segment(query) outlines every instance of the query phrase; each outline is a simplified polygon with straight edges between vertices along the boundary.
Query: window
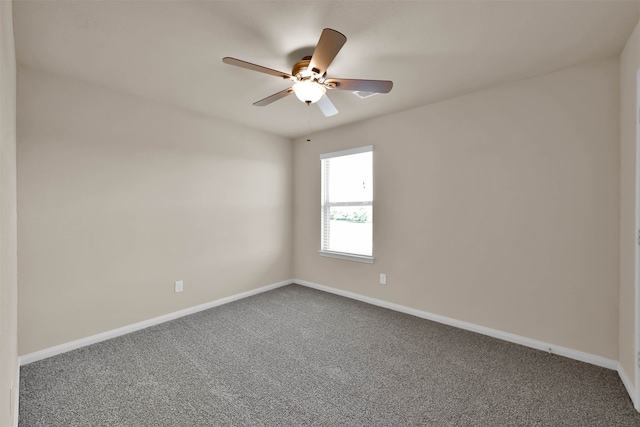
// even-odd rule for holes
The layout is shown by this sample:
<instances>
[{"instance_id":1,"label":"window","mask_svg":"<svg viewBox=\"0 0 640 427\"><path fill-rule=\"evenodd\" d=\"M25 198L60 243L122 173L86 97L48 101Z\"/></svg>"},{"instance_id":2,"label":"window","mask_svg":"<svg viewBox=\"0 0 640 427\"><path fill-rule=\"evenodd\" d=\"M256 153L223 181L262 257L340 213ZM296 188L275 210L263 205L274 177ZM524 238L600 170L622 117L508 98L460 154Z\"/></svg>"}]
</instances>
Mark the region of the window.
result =
<instances>
[{"instance_id":1,"label":"window","mask_svg":"<svg viewBox=\"0 0 640 427\"><path fill-rule=\"evenodd\" d=\"M321 171L322 177L321 200L321 255L373 263L373 221L372 146L358 148L325 154L321 155Z\"/></svg>"}]
</instances>

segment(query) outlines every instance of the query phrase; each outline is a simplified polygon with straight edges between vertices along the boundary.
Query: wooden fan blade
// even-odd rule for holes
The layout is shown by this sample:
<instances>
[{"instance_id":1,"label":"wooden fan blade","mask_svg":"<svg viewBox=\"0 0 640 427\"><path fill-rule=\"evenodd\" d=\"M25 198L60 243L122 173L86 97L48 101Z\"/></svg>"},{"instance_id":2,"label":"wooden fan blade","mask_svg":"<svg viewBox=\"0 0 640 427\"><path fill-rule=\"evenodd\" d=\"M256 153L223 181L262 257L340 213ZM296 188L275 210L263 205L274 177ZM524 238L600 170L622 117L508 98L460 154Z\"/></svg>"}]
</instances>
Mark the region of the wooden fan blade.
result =
<instances>
[{"instance_id":1,"label":"wooden fan blade","mask_svg":"<svg viewBox=\"0 0 640 427\"><path fill-rule=\"evenodd\" d=\"M316 102L319 108L326 117L329 117L337 114L338 112L337 108L335 106L329 98L328 98L325 93L321 98L321 99Z\"/></svg>"},{"instance_id":2,"label":"wooden fan blade","mask_svg":"<svg viewBox=\"0 0 640 427\"><path fill-rule=\"evenodd\" d=\"M393 81L373 80L345 79L339 78L325 79L325 84L327 84L329 88L341 90L360 91L378 93L386 93L390 92L393 86Z\"/></svg>"},{"instance_id":3,"label":"wooden fan blade","mask_svg":"<svg viewBox=\"0 0 640 427\"><path fill-rule=\"evenodd\" d=\"M275 70L255 64L234 58L230 57L225 57L221 60L227 64L251 70L260 72L278 77L281 77L286 79L290 79L293 77L291 75L280 71Z\"/></svg>"},{"instance_id":4,"label":"wooden fan blade","mask_svg":"<svg viewBox=\"0 0 640 427\"><path fill-rule=\"evenodd\" d=\"M288 88L284 90L283 90L265 98L254 103L252 104L255 106L265 106L285 97L294 91L293 90L292 88Z\"/></svg>"},{"instance_id":5,"label":"wooden fan blade","mask_svg":"<svg viewBox=\"0 0 640 427\"><path fill-rule=\"evenodd\" d=\"M347 40L345 36L336 30L325 28L322 33L309 64L309 69L323 75L340 50Z\"/></svg>"}]
</instances>

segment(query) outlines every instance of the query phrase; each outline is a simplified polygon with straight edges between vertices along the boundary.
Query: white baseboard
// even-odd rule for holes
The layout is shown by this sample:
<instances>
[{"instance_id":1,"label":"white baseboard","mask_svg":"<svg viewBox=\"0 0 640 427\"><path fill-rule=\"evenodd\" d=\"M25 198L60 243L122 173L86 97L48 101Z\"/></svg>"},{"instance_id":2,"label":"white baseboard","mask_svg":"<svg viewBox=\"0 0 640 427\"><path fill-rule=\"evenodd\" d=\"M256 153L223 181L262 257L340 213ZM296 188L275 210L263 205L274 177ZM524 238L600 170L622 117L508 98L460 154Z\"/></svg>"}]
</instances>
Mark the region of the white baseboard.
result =
<instances>
[{"instance_id":1,"label":"white baseboard","mask_svg":"<svg viewBox=\"0 0 640 427\"><path fill-rule=\"evenodd\" d=\"M24 355L19 358L19 365L22 366L79 348L137 331L146 328L211 308L248 297L293 283L290 279L280 282L230 296L189 308L164 315L109 331L67 343Z\"/></svg>"},{"instance_id":2,"label":"white baseboard","mask_svg":"<svg viewBox=\"0 0 640 427\"><path fill-rule=\"evenodd\" d=\"M631 382L627 374L622 365L618 362L617 370L620 377L637 411L638 409L638 403L636 393L634 387Z\"/></svg>"},{"instance_id":3,"label":"white baseboard","mask_svg":"<svg viewBox=\"0 0 640 427\"><path fill-rule=\"evenodd\" d=\"M419 310L362 295L294 278L293 283L339 295L396 311L466 330L478 333L525 346L577 360L595 365L614 370L618 370L618 362L614 360L567 348L490 328Z\"/></svg>"},{"instance_id":4,"label":"white baseboard","mask_svg":"<svg viewBox=\"0 0 640 427\"><path fill-rule=\"evenodd\" d=\"M14 384L13 393L13 423L14 421L13 427L18 427L19 415L19 397L20 375L20 366L18 366L16 370L16 376Z\"/></svg>"},{"instance_id":5,"label":"white baseboard","mask_svg":"<svg viewBox=\"0 0 640 427\"><path fill-rule=\"evenodd\" d=\"M617 371L635 406L638 411L639 402L628 375L617 361L583 352L486 327L411 308L393 303L299 279L292 279L283 281L213 301L106 332L25 355L19 357L19 365L21 366L79 348L133 332L201 311L271 290L293 283L342 296L367 303L407 314L514 343L588 363ZM18 426L19 368L14 392L16 396L14 400L15 410L15 427Z\"/></svg>"}]
</instances>

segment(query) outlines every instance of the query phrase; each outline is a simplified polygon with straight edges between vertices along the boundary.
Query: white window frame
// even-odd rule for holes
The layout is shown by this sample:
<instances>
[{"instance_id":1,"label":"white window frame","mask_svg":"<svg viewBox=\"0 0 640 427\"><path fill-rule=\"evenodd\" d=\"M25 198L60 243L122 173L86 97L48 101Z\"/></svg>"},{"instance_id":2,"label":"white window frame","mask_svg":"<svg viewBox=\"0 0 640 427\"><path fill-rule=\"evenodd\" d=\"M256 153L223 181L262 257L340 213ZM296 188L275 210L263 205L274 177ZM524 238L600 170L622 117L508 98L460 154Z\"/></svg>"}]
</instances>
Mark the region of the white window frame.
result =
<instances>
[{"instance_id":1,"label":"white window frame","mask_svg":"<svg viewBox=\"0 0 640 427\"><path fill-rule=\"evenodd\" d=\"M373 211L373 195L371 201L359 202L335 202L331 203L327 202L328 191L325 181L326 171L321 169L321 222L325 222L321 224L321 248L318 252L322 256L361 262L366 263L374 263L373 252L371 256L351 253L339 252L325 250L325 240L324 230L330 220L329 211L331 207L340 206L371 206ZM322 169L322 160L368 152L373 152L373 145L321 154L320 157Z\"/></svg>"}]
</instances>

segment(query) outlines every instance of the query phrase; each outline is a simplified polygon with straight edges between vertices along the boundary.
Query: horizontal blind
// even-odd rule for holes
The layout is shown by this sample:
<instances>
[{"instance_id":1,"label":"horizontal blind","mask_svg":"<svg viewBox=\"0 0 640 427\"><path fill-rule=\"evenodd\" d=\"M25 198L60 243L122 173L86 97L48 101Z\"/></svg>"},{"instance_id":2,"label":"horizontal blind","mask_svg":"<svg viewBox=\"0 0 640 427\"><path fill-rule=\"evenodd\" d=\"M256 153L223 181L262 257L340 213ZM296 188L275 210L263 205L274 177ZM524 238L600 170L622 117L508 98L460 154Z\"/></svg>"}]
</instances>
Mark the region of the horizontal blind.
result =
<instances>
[{"instance_id":1,"label":"horizontal blind","mask_svg":"<svg viewBox=\"0 0 640 427\"><path fill-rule=\"evenodd\" d=\"M350 155L373 151L373 145L368 145L370 146L366 146L349 149L343 150L323 154L319 155L321 160Z\"/></svg>"}]
</instances>

